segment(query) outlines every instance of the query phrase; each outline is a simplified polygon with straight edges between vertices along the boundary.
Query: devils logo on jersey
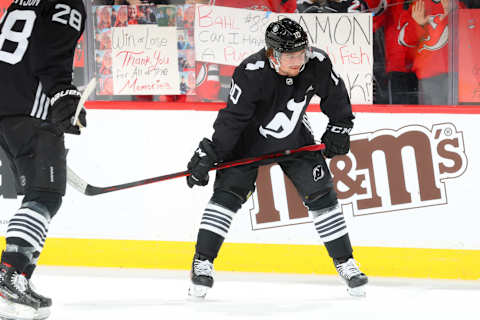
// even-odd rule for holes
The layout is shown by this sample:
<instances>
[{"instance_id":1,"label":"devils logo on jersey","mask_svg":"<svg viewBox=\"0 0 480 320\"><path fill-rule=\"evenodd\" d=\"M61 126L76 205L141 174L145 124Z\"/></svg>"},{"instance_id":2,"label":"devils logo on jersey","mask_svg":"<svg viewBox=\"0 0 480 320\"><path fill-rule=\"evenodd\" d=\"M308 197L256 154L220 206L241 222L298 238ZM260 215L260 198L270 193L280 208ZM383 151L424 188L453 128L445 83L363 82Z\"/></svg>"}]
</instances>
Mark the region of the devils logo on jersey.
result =
<instances>
[{"instance_id":1,"label":"devils logo on jersey","mask_svg":"<svg viewBox=\"0 0 480 320\"><path fill-rule=\"evenodd\" d=\"M441 18L441 14L429 17L429 24L431 25L433 32L432 32L422 39L421 45L419 47L418 52L421 52L423 50L428 50L433 51L438 50L444 47L448 42L448 25L444 24L438 24L436 20Z\"/></svg>"}]
</instances>

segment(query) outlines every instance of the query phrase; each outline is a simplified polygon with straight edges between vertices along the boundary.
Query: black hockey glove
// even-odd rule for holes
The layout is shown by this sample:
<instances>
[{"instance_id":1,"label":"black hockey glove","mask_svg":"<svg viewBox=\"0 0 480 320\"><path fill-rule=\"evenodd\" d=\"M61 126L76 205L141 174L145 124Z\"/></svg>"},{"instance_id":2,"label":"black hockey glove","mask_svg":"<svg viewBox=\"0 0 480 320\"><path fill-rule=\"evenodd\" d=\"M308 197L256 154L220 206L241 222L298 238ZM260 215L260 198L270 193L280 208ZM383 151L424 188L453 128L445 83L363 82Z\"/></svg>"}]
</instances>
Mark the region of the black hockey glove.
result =
<instances>
[{"instance_id":1,"label":"black hockey glove","mask_svg":"<svg viewBox=\"0 0 480 320\"><path fill-rule=\"evenodd\" d=\"M350 132L353 127L353 122L348 120L343 122L330 122L327 126L326 130L321 139L321 142L325 144L325 149L323 152L324 156L328 158L332 158L337 155L344 155L348 153L350 148Z\"/></svg>"},{"instance_id":2,"label":"black hockey glove","mask_svg":"<svg viewBox=\"0 0 480 320\"><path fill-rule=\"evenodd\" d=\"M80 133L79 123L82 127L86 127L86 113L85 109L82 109L79 115L77 124L72 124L72 122L81 94L75 87L70 85L71 86L64 86L52 91L50 101L50 105L48 117L47 117L59 134L64 133L79 135Z\"/></svg>"},{"instance_id":3,"label":"black hockey glove","mask_svg":"<svg viewBox=\"0 0 480 320\"><path fill-rule=\"evenodd\" d=\"M187 166L188 170L192 175L187 176L187 185L191 188L195 185L203 186L207 185L209 180L209 176L208 172L218 160L211 141L205 137L199 144L199 146L192 157Z\"/></svg>"}]
</instances>

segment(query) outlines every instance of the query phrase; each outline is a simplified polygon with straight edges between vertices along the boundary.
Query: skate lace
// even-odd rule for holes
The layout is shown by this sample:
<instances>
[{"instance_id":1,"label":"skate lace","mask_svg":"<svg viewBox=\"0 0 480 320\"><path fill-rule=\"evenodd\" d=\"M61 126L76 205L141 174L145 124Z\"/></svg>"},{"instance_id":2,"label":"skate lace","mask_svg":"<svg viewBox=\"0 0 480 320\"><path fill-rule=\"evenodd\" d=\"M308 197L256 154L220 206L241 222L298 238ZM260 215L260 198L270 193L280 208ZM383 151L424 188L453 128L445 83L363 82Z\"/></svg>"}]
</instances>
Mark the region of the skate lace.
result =
<instances>
[{"instance_id":1,"label":"skate lace","mask_svg":"<svg viewBox=\"0 0 480 320\"><path fill-rule=\"evenodd\" d=\"M336 267L338 272L343 278L350 279L355 276L361 274L361 272L354 259L350 259L344 263L340 264L339 263Z\"/></svg>"},{"instance_id":2,"label":"skate lace","mask_svg":"<svg viewBox=\"0 0 480 320\"><path fill-rule=\"evenodd\" d=\"M194 264L194 271L196 275L199 275L212 276L213 270L213 264L208 260L201 260L195 259Z\"/></svg>"},{"instance_id":3,"label":"skate lace","mask_svg":"<svg viewBox=\"0 0 480 320\"><path fill-rule=\"evenodd\" d=\"M22 275L17 273L14 273L11 278L11 282L15 289L16 289L20 292L24 293L27 290L28 286L28 281L25 276Z\"/></svg>"}]
</instances>

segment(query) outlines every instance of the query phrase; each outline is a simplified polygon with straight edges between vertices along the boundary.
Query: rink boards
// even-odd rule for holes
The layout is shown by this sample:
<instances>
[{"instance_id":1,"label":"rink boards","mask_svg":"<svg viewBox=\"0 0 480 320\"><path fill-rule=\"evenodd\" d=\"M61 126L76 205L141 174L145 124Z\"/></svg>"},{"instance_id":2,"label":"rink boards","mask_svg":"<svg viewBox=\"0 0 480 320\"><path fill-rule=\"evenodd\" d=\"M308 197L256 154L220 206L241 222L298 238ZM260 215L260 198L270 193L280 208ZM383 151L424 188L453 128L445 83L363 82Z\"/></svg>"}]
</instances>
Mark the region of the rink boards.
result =
<instances>
[{"instance_id":1,"label":"rink boards","mask_svg":"<svg viewBox=\"0 0 480 320\"><path fill-rule=\"evenodd\" d=\"M480 279L480 237L478 231L480 220L477 207L480 154L477 148L479 114L389 113L357 112L350 155L329 162L349 229L355 256L367 274L381 276ZM39 263L50 265L114 266L137 268L189 269L197 231L203 210L212 193L212 183L203 188L189 189L182 178L97 196L88 197L69 187L61 209L52 222L45 250ZM88 110L88 126L81 137L67 137L69 167L89 183L96 186L108 186L185 170L186 164L201 138L212 134L216 111L116 110ZM216 264L217 270L329 274L335 271L313 227L308 213L279 167L275 165L262 168L256 192L247 202L236 216ZM18 206L19 200L6 196L7 171L2 167L3 200L1 206L0 226L4 233L9 219ZM326 124L326 117L318 112L308 112L310 122L319 139Z\"/></svg>"}]
</instances>

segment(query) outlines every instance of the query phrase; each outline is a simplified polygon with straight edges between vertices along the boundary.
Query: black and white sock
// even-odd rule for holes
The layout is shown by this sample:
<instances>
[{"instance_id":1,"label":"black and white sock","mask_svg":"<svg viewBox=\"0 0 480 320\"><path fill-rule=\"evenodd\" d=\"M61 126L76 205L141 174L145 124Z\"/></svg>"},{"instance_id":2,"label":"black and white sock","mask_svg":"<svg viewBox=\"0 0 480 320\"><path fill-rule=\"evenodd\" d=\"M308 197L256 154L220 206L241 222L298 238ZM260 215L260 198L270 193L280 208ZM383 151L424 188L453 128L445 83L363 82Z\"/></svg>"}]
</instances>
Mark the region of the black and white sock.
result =
<instances>
[{"instance_id":1,"label":"black and white sock","mask_svg":"<svg viewBox=\"0 0 480 320\"><path fill-rule=\"evenodd\" d=\"M13 242L8 239L20 239L29 244L37 252L41 252L43 248L47 236L50 220L48 211L44 212L44 208L33 205L28 205L28 203L22 206L10 220L8 225L6 235L7 245Z\"/></svg>"},{"instance_id":2,"label":"black and white sock","mask_svg":"<svg viewBox=\"0 0 480 320\"><path fill-rule=\"evenodd\" d=\"M200 225L200 229L208 230L224 238L225 238L228 232L235 213L232 211L211 201L207 205L204 211Z\"/></svg>"},{"instance_id":3,"label":"black and white sock","mask_svg":"<svg viewBox=\"0 0 480 320\"><path fill-rule=\"evenodd\" d=\"M324 243L332 241L341 237L348 233L346 223L344 219L343 212L338 204L334 206L323 210L312 211L313 220L315 228L321 239Z\"/></svg>"},{"instance_id":4,"label":"black and white sock","mask_svg":"<svg viewBox=\"0 0 480 320\"><path fill-rule=\"evenodd\" d=\"M315 228L326 248L330 256L334 259L347 259L352 256L353 251L349 237L347 227L342 210L338 204L337 205L321 210L311 211Z\"/></svg>"}]
</instances>

